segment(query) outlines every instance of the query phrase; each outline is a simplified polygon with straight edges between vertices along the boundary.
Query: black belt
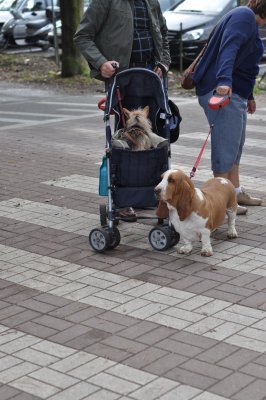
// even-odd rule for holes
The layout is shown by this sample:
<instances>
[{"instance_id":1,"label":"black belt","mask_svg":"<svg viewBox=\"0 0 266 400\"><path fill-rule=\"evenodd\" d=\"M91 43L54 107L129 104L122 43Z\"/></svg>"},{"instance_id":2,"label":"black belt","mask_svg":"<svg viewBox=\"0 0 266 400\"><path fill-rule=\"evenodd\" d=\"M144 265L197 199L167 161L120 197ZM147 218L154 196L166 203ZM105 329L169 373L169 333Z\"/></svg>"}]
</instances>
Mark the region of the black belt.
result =
<instances>
[{"instance_id":1,"label":"black belt","mask_svg":"<svg viewBox=\"0 0 266 400\"><path fill-rule=\"evenodd\" d=\"M152 65L152 61L149 61L145 62L131 62L129 66L131 68L144 68L151 67Z\"/></svg>"}]
</instances>

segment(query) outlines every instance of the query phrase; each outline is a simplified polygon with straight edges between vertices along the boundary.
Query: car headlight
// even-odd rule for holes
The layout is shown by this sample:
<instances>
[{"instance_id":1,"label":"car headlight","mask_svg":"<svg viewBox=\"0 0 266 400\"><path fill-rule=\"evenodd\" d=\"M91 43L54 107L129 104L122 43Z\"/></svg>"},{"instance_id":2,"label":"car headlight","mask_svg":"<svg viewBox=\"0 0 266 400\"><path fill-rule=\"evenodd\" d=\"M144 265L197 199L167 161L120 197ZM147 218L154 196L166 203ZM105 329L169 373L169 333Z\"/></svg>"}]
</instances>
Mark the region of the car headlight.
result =
<instances>
[{"instance_id":1,"label":"car headlight","mask_svg":"<svg viewBox=\"0 0 266 400\"><path fill-rule=\"evenodd\" d=\"M195 29L197 30L193 30L185 32L182 36L182 41L190 41L199 40L202 36L204 32L204 29Z\"/></svg>"}]
</instances>

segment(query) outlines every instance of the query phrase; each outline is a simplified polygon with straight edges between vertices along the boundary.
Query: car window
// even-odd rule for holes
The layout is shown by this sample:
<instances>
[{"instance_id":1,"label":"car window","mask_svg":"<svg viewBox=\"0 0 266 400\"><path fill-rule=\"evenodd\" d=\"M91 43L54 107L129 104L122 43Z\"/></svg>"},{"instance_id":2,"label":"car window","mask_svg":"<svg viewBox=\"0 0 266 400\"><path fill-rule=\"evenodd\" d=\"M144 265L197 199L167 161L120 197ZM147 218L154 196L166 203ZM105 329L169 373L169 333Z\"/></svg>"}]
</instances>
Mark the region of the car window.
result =
<instances>
[{"instance_id":1,"label":"car window","mask_svg":"<svg viewBox=\"0 0 266 400\"><path fill-rule=\"evenodd\" d=\"M181 1L182 0L177 1L179 0L159 0L160 5L162 12L166 11L167 10L174 6L176 4L180 3Z\"/></svg>"},{"instance_id":2,"label":"car window","mask_svg":"<svg viewBox=\"0 0 266 400\"><path fill-rule=\"evenodd\" d=\"M45 0L27 0L23 8L24 11L38 11L45 10L46 6L46 4Z\"/></svg>"},{"instance_id":3,"label":"car window","mask_svg":"<svg viewBox=\"0 0 266 400\"><path fill-rule=\"evenodd\" d=\"M210 14L217 14L222 11L225 7L232 0L212 0L210 3L210 0L184 0L183 2L176 7L173 11L176 12L194 12Z\"/></svg>"},{"instance_id":4,"label":"car window","mask_svg":"<svg viewBox=\"0 0 266 400\"><path fill-rule=\"evenodd\" d=\"M19 0L2 0L4 1L0 2L0 11L8 11L12 8L15 8L19 2Z\"/></svg>"}]
</instances>

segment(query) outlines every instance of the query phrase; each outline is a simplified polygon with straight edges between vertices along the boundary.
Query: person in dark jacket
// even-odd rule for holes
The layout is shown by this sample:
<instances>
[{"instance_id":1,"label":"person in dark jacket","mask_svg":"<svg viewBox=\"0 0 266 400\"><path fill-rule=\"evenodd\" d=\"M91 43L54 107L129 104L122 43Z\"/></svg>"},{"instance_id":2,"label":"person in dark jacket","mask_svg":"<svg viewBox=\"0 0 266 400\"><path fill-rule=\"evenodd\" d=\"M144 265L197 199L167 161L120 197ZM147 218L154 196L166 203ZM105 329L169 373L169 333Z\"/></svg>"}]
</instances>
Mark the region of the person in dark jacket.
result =
<instances>
[{"instance_id":1,"label":"person in dark jacket","mask_svg":"<svg viewBox=\"0 0 266 400\"><path fill-rule=\"evenodd\" d=\"M203 57L197 67L193 78L196 84L196 93L210 125L213 125L211 136L211 154L212 168L214 176L228 178L234 184L237 195L238 204L247 205L261 205L262 200L251 196L240 187L239 166L245 139L247 112L253 114L256 110L256 104L253 94L254 87L259 70L258 64L263 55L263 45L259 35L258 26L266 24L266 0L250 0L246 6L238 7L230 11L219 21L209 42ZM215 91L220 96L229 95L231 99L227 106L218 110L213 110L208 107L208 101ZM247 214L247 208L238 205L238 214Z\"/></svg>"},{"instance_id":2,"label":"person in dark jacket","mask_svg":"<svg viewBox=\"0 0 266 400\"><path fill-rule=\"evenodd\" d=\"M112 77L116 69L112 66L115 64L117 68L140 67L154 67L156 61L160 62L168 69L171 61L170 56L166 23L161 11L158 0L91 0L89 5L80 23L74 36L74 42L88 62L91 70L91 76L99 79Z\"/></svg>"},{"instance_id":3,"label":"person in dark jacket","mask_svg":"<svg viewBox=\"0 0 266 400\"><path fill-rule=\"evenodd\" d=\"M91 76L102 80L111 78L119 68L121 69L133 67L148 68L153 70L162 78L162 72L160 67L156 66L156 62L160 62L167 72L171 61L167 33L167 29L165 20L162 14L158 0L91 0L89 5L80 23L74 36L74 42L81 52L89 64ZM120 217L127 221L136 221L136 214L132 208L128 208L120 211Z\"/></svg>"}]
</instances>

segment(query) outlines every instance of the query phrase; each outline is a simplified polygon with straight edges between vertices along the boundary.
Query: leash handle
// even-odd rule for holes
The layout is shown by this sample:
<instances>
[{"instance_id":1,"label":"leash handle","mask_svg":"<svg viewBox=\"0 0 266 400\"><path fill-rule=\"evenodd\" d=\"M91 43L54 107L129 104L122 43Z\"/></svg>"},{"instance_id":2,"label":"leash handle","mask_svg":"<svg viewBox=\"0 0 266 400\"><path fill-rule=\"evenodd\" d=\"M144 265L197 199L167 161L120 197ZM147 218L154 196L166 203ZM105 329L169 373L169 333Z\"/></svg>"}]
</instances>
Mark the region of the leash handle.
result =
<instances>
[{"instance_id":1,"label":"leash handle","mask_svg":"<svg viewBox=\"0 0 266 400\"><path fill-rule=\"evenodd\" d=\"M208 139L210 135L214 125L212 124L210 127L210 129L203 145L198 156L192 169L190 173L190 178L192 179L195 175L195 173L199 164L200 161L205 148L207 144Z\"/></svg>"}]
</instances>

